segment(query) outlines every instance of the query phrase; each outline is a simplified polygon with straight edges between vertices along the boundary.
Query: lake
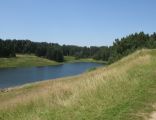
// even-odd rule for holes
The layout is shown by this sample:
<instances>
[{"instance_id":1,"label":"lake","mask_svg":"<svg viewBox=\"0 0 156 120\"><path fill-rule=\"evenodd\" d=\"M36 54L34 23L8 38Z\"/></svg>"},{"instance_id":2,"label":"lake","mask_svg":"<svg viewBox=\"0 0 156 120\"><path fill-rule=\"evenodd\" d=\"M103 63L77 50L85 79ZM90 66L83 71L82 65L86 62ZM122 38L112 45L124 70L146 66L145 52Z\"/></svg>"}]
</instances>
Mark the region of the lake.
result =
<instances>
[{"instance_id":1,"label":"lake","mask_svg":"<svg viewBox=\"0 0 156 120\"><path fill-rule=\"evenodd\" d=\"M18 68L4 68L0 69L0 88L5 88L12 87L34 82L57 78L69 76L76 75L80 74L86 71L91 68L96 67L102 66L103 64L94 63L88 62L78 62L76 63L69 63L53 66L48 66L36 67Z\"/></svg>"}]
</instances>

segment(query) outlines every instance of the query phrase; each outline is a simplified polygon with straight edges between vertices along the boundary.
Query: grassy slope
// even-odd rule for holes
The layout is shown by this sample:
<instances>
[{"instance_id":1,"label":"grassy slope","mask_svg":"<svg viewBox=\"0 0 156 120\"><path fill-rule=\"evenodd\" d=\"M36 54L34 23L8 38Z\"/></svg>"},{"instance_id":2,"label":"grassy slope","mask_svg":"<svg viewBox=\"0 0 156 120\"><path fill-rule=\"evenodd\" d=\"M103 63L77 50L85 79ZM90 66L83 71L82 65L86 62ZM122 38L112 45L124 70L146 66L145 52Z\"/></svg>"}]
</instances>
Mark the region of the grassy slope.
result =
<instances>
[{"instance_id":1,"label":"grassy slope","mask_svg":"<svg viewBox=\"0 0 156 120\"><path fill-rule=\"evenodd\" d=\"M145 117L147 117L150 112L154 110L152 106L156 101L156 50L142 50L135 53L107 67L98 69L92 72L86 73L79 76L64 78L54 81L49 81L33 84L28 85L18 88L11 89L7 92L0 92L0 119L5 120L70 120L141 120Z\"/></svg>"},{"instance_id":2,"label":"grassy slope","mask_svg":"<svg viewBox=\"0 0 156 120\"><path fill-rule=\"evenodd\" d=\"M76 62L91 62L102 63L106 63L108 62L92 59L94 58L86 58L76 59L75 57L71 56L64 56L65 62L71 62L69 63Z\"/></svg>"},{"instance_id":3,"label":"grassy slope","mask_svg":"<svg viewBox=\"0 0 156 120\"><path fill-rule=\"evenodd\" d=\"M38 66L42 66L55 65L62 64L54 61L39 57L32 55L24 54L26 55L19 55L19 54L15 57L17 58L0 58L0 68L16 67L25 67ZM69 56L65 56L65 62L63 63L70 62L90 62L105 63L101 61L97 61L90 58L86 59L83 59L75 60L75 57Z\"/></svg>"},{"instance_id":4,"label":"grassy slope","mask_svg":"<svg viewBox=\"0 0 156 120\"><path fill-rule=\"evenodd\" d=\"M17 57L15 58L0 58L0 68L13 67L25 67L36 66L40 66L53 65L57 65L58 63L54 61L43 58L38 57L33 55L17 55Z\"/></svg>"}]
</instances>

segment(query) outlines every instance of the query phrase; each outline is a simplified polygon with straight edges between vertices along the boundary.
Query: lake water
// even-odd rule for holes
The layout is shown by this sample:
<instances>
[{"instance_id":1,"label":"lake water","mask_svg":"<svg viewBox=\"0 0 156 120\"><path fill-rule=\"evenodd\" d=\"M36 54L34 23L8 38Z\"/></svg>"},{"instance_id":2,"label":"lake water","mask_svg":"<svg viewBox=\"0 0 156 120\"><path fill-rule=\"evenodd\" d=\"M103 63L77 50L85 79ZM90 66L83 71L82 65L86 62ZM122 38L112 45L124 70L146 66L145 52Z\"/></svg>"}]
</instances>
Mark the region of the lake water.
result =
<instances>
[{"instance_id":1,"label":"lake water","mask_svg":"<svg viewBox=\"0 0 156 120\"><path fill-rule=\"evenodd\" d=\"M80 74L93 67L97 67L102 66L102 64L86 62L79 62L77 63L68 63L55 66L50 66L36 67L18 68L8 68L0 69L0 88L5 88L22 85L28 83L39 81L40 81L57 78L68 76L76 75Z\"/></svg>"}]
</instances>

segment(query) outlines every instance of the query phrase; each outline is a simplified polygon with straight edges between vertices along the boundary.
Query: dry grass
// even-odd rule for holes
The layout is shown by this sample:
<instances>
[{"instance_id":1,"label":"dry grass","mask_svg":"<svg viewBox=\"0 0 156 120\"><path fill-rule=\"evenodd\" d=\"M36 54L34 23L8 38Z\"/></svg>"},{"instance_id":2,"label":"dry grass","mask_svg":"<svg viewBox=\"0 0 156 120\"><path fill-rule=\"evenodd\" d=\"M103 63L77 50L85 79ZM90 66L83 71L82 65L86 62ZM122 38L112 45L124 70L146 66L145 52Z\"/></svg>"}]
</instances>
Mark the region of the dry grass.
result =
<instances>
[{"instance_id":1,"label":"dry grass","mask_svg":"<svg viewBox=\"0 0 156 120\"><path fill-rule=\"evenodd\" d=\"M14 115L19 114L19 110L26 112L30 105L32 109L32 112L26 114L22 113L18 116L25 116L25 119L33 119L37 120L48 119L72 119L115 119L113 120L123 119L127 114L124 115L119 111L124 110L131 111L133 108L134 100L140 99L139 97L145 96L139 93L142 85L141 81L143 76L147 71L145 71L145 66L150 66L152 61L151 58L151 50L141 50L123 59L118 62L106 67L97 69L97 70L73 77L69 77L55 80L51 80L33 84L28 85L11 89L10 88L8 92L0 93L0 111L1 111L0 115L7 119L12 118L20 119L20 117ZM134 107L136 110L141 108L137 106L137 109ZM12 114L13 111L17 114ZM143 89L147 89L144 86ZM113 113L109 113L110 110ZM47 115L43 115L43 113Z\"/></svg>"}]
</instances>

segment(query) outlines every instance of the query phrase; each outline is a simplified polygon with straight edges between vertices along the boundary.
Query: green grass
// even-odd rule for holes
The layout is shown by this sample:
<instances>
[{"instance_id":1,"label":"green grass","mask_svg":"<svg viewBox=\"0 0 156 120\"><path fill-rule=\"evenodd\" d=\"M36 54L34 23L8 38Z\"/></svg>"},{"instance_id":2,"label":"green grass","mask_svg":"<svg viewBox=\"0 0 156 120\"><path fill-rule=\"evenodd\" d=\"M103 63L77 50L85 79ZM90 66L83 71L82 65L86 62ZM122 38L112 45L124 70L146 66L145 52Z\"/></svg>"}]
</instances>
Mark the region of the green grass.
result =
<instances>
[{"instance_id":1,"label":"green grass","mask_svg":"<svg viewBox=\"0 0 156 120\"><path fill-rule=\"evenodd\" d=\"M73 56L64 56L65 63L66 62L74 61L75 59L75 57Z\"/></svg>"},{"instance_id":2,"label":"green grass","mask_svg":"<svg viewBox=\"0 0 156 120\"><path fill-rule=\"evenodd\" d=\"M93 62L100 63L104 63L104 64L108 62L104 61L96 60L92 58L83 58L77 59L73 56L64 56L65 62L71 62L69 63L76 62Z\"/></svg>"},{"instance_id":3,"label":"green grass","mask_svg":"<svg viewBox=\"0 0 156 120\"><path fill-rule=\"evenodd\" d=\"M24 67L39 66L43 66L52 65L56 65L60 63L54 61L39 57L33 55L29 55L25 54L26 55L21 55L17 54L15 58L0 58L0 68L15 67Z\"/></svg>"},{"instance_id":4,"label":"green grass","mask_svg":"<svg viewBox=\"0 0 156 120\"><path fill-rule=\"evenodd\" d=\"M9 92L0 92L0 119L3 120L68 120L142 120L147 117L149 117L149 114L156 109L153 107L156 102L156 50L141 50L113 64L103 68L100 68L90 72L87 72L81 75L73 77L69 77L55 80L56 81L46 81L27 85L7 90Z\"/></svg>"},{"instance_id":5,"label":"green grass","mask_svg":"<svg viewBox=\"0 0 156 120\"><path fill-rule=\"evenodd\" d=\"M82 62L90 62L105 63L102 61L97 61L93 59L89 58L84 59L80 59L76 60L75 57L71 56L65 56L64 59L65 57L65 62L60 63L58 62L52 61L54 60L49 60L45 58L34 56L36 55L21 54L17 54L15 58L0 58L0 68L16 67L25 67L40 66L56 65L62 64L65 63L69 62L67 63Z\"/></svg>"}]
</instances>

